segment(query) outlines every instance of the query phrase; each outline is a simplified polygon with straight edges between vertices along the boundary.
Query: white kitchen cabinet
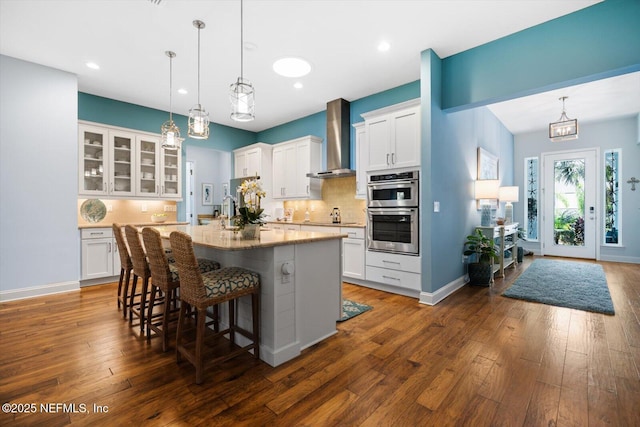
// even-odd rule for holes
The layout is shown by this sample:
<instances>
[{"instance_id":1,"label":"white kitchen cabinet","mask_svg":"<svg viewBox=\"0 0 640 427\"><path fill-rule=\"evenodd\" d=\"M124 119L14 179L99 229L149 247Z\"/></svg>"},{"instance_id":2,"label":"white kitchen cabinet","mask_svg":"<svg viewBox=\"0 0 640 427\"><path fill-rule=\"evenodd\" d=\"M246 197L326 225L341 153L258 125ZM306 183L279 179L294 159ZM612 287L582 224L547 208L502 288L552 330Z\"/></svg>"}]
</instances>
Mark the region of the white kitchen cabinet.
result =
<instances>
[{"instance_id":1,"label":"white kitchen cabinet","mask_svg":"<svg viewBox=\"0 0 640 427\"><path fill-rule=\"evenodd\" d=\"M120 259L115 239L111 228L93 228L89 229L82 229L81 234L81 280L97 279L119 275L120 269Z\"/></svg>"},{"instance_id":2,"label":"white kitchen cabinet","mask_svg":"<svg viewBox=\"0 0 640 427\"><path fill-rule=\"evenodd\" d=\"M343 249L343 281L349 281L345 278L365 279L365 255L366 251L365 244L365 232L364 228L346 227L341 227L340 232L349 236L342 239Z\"/></svg>"},{"instance_id":3,"label":"white kitchen cabinet","mask_svg":"<svg viewBox=\"0 0 640 427\"><path fill-rule=\"evenodd\" d=\"M125 131L90 125L79 125L79 194L90 196L100 195L131 196L135 194L134 181L135 172L133 168L134 159L135 134Z\"/></svg>"},{"instance_id":4,"label":"white kitchen cabinet","mask_svg":"<svg viewBox=\"0 0 640 427\"><path fill-rule=\"evenodd\" d=\"M273 198L281 200L286 199L321 199L321 184L320 180L307 177L308 173L318 172L321 168L321 159L322 143L321 139L313 136L308 136L277 144L273 148Z\"/></svg>"},{"instance_id":5,"label":"white kitchen cabinet","mask_svg":"<svg viewBox=\"0 0 640 427\"><path fill-rule=\"evenodd\" d=\"M162 150L159 136L111 126L95 124L88 122L79 122L79 196L108 196L116 198L145 198L180 199L182 195L181 153L177 150Z\"/></svg>"},{"instance_id":6,"label":"white kitchen cabinet","mask_svg":"<svg viewBox=\"0 0 640 427\"><path fill-rule=\"evenodd\" d=\"M355 161L356 179L356 190L355 199L366 199L367 195L367 177L366 172L368 167L369 153L368 146L366 138L365 123L361 122L353 125L355 129L355 151L356 157Z\"/></svg>"},{"instance_id":7,"label":"white kitchen cabinet","mask_svg":"<svg viewBox=\"0 0 640 427\"><path fill-rule=\"evenodd\" d=\"M368 281L375 282L390 286L419 292L421 289L421 257L417 256L405 255L371 251L366 251L366 277Z\"/></svg>"},{"instance_id":8,"label":"white kitchen cabinet","mask_svg":"<svg viewBox=\"0 0 640 427\"><path fill-rule=\"evenodd\" d=\"M361 115L365 120L365 137L368 142L368 160L366 170L372 171L420 166L420 112L419 99L417 99L366 113Z\"/></svg>"},{"instance_id":9,"label":"white kitchen cabinet","mask_svg":"<svg viewBox=\"0 0 640 427\"><path fill-rule=\"evenodd\" d=\"M304 225L304 224L300 226L300 231L309 232L333 233L340 233L340 228L338 224L335 226L313 225Z\"/></svg>"},{"instance_id":10,"label":"white kitchen cabinet","mask_svg":"<svg viewBox=\"0 0 640 427\"><path fill-rule=\"evenodd\" d=\"M263 143L256 143L233 151L234 155L234 178L241 178L255 176L257 175L263 177L270 168L272 161L272 152L273 146Z\"/></svg>"}]
</instances>

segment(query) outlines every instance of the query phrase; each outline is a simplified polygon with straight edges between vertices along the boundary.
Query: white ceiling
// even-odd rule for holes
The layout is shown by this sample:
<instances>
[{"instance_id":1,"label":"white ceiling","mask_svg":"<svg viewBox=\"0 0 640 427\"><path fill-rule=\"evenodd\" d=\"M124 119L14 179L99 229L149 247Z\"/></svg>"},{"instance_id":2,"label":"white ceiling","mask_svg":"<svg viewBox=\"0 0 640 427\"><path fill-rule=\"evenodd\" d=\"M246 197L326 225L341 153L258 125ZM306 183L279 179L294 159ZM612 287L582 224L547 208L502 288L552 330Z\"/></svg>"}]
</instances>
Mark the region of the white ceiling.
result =
<instances>
[{"instance_id":1,"label":"white ceiling","mask_svg":"<svg viewBox=\"0 0 640 427\"><path fill-rule=\"evenodd\" d=\"M173 94L173 112L185 115L197 99L197 31L192 24L193 19L203 20L207 27L201 31L201 103L210 113L211 121L243 129L258 131L324 110L326 102L339 97L354 100L419 79L421 51L430 47L443 58L594 4L599 0L492 0L429 0L244 0L245 47L249 43L253 48L244 50L245 63L244 74L256 87L256 121L240 124L229 119L228 89L240 73L240 0L0 0L0 53L77 74L80 91L167 111L169 107L169 61L163 52L175 50L173 87L188 89L188 95ZM531 127L520 122L540 122L542 128L559 116L561 107L555 93L496 105L492 108L512 131L518 132ZM587 99L589 88L560 91L570 96L567 106L570 117L586 118L592 104L598 112L617 104L618 97L627 98L630 90L599 88L600 95L606 100L593 103ZM283 56L300 56L312 62L312 73L297 80L278 76L271 69L272 63ZM388 41L392 48L383 54L375 47L382 40ZM97 62L102 69L96 71L85 67L87 61ZM640 90L636 76L624 81ZM293 89L293 83L298 80L305 84L302 90ZM637 95L634 108L639 112ZM612 98L610 90L618 91Z\"/></svg>"}]
</instances>

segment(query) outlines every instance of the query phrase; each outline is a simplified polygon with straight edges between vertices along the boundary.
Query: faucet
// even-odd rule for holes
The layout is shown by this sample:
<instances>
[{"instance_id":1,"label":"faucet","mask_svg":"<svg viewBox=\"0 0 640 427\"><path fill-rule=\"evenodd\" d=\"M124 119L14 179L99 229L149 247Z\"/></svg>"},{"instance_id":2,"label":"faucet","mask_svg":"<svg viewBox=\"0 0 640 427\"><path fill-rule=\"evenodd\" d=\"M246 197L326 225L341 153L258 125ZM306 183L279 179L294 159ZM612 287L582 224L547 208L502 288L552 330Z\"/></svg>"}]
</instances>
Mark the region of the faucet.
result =
<instances>
[{"instance_id":1,"label":"faucet","mask_svg":"<svg viewBox=\"0 0 640 427\"><path fill-rule=\"evenodd\" d=\"M237 198L231 195L227 195L223 197L221 211L222 209L221 221L221 225L224 230L226 228L225 223L225 219L230 219L237 214ZM229 200L234 203L228 203ZM225 206L228 205L228 207Z\"/></svg>"}]
</instances>

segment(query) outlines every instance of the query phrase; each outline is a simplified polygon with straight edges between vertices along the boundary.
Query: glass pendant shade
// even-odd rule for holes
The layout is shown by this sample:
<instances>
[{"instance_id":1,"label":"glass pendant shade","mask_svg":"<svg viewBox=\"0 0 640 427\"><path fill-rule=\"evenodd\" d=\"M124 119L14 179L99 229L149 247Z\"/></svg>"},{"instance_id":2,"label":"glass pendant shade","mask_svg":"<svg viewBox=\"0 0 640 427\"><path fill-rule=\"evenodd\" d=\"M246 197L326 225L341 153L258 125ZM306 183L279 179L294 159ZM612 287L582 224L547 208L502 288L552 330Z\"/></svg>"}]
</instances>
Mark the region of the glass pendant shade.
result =
<instances>
[{"instance_id":1,"label":"glass pendant shade","mask_svg":"<svg viewBox=\"0 0 640 427\"><path fill-rule=\"evenodd\" d=\"M551 141L556 142L570 140L578 138L578 126L577 119L569 119L566 114L564 105L566 97L561 97L560 99L563 103L563 108L562 113L558 121L549 124L549 137Z\"/></svg>"},{"instance_id":2,"label":"glass pendant shade","mask_svg":"<svg viewBox=\"0 0 640 427\"><path fill-rule=\"evenodd\" d=\"M198 85L198 103L189 110L188 127L188 137L196 139L207 139L209 136L209 118L207 113L200 103L200 30L205 28L205 23L199 20L194 20L193 23L194 27L198 29L198 77L197 81Z\"/></svg>"},{"instance_id":3,"label":"glass pendant shade","mask_svg":"<svg viewBox=\"0 0 640 427\"><path fill-rule=\"evenodd\" d=\"M255 116L255 93L252 85L249 81L239 78L236 82L230 86L231 118L236 121L243 122L254 120Z\"/></svg>"},{"instance_id":4,"label":"glass pendant shade","mask_svg":"<svg viewBox=\"0 0 640 427\"><path fill-rule=\"evenodd\" d=\"M172 121L172 59L176 56L175 52L169 51L164 52L170 59L170 74L169 91L170 93L169 118L161 127L161 147L167 150L175 150L179 149L183 140L180 136L180 131L177 125Z\"/></svg>"},{"instance_id":5,"label":"glass pendant shade","mask_svg":"<svg viewBox=\"0 0 640 427\"><path fill-rule=\"evenodd\" d=\"M209 119L208 114L199 103L189 110L188 131L189 137L196 139L207 139L209 136Z\"/></svg>"}]
</instances>

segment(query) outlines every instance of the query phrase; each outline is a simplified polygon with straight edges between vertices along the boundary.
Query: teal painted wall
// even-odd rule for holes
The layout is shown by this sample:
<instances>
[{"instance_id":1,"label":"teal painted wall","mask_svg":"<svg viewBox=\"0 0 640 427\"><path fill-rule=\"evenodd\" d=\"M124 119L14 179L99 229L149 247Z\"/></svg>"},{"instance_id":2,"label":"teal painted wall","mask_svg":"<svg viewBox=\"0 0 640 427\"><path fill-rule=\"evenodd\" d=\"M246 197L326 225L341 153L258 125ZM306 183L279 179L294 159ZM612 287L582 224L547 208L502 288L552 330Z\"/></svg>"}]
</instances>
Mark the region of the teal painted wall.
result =
<instances>
[{"instance_id":1,"label":"teal painted wall","mask_svg":"<svg viewBox=\"0 0 640 427\"><path fill-rule=\"evenodd\" d=\"M634 71L640 70L640 0L608 0L592 6L449 57L443 60L443 106L445 110L457 110L523 96Z\"/></svg>"},{"instance_id":2,"label":"teal painted wall","mask_svg":"<svg viewBox=\"0 0 640 427\"><path fill-rule=\"evenodd\" d=\"M168 112L79 92L78 97L78 119L149 132L160 133L160 127L168 118ZM230 151L251 144L256 141L256 133L226 126L215 123L210 123L210 137L206 140L199 140L186 137L187 131L187 117L179 114L173 114L173 119L181 130L181 135L185 140L184 144L210 148L223 151Z\"/></svg>"}]
</instances>

